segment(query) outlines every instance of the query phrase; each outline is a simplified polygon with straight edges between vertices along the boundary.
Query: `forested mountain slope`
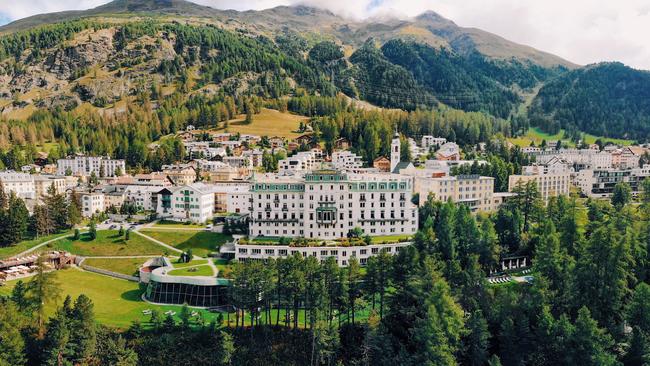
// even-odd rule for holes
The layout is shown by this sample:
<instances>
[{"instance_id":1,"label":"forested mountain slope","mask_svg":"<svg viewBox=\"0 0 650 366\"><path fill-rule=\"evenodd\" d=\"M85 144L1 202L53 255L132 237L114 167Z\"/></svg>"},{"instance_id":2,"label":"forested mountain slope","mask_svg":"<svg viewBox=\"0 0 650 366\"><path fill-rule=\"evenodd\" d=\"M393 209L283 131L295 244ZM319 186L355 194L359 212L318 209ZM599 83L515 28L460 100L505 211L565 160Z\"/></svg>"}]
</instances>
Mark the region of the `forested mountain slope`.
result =
<instances>
[{"instance_id":1,"label":"forested mountain slope","mask_svg":"<svg viewBox=\"0 0 650 366\"><path fill-rule=\"evenodd\" d=\"M146 90L156 90L164 95L179 91L192 95L249 95L264 98L309 95L333 96L339 93L382 107L409 110L435 108L445 105L468 112L478 112L505 119L517 118L519 124L529 116L532 123L552 132L564 127L570 130L578 129L598 135L646 140L650 132L647 73L631 69L619 64L604 64L581 68L560 58L476 29L463 28L431 11L411 19L372 19L364 21L348 20L328 11L306 6L283 6L261 11L218 10L182 0L116 0L91 10L41 15L20 20L0 28L0 100L0 113L4 118L24 120L39 109L60 107L69 111L78 108L94 108L106 116L125 110L121 102ZM535 97L526 117L523 102Z\"/></svg>"},{"instance_id":2,"label":"forested mountain slope","mask_svg":"<svg viewBox=\"0 0 650 366\"><path fill-rule=\"evenodd\" d=\"M571 71L547 83L542 87L534 100L530 110L531 122L538 125L551 132L564 128L574 128L597 135L645 140L650 136L650 72L632 69L620 63L603 63Z\"/></svg>"},{"instance_id":3,"label":"forested mountain slope","mask_svg":"<svg viewBox=\"0 0 650 366\"><path fill-rule=\"evenodd\" d=\"M115 0L109 3L96 8L83 11L72 11L32 16L9 24L0 28L0 33L28 29L37 25L48 24L85 17L134 15L139 16L169 16L199 19L228 27L242 28L255 33L260 33L271 36L287 29L306 34L308 38L329 38L354 47L359 47L370 37L377 39L382 43L395 38L405 37L436 46L446 47L465 55L476 51L489 57L504 60L514 59L531 62L547 68L559 66L571 68L577 66L557 56L506 40L496 35L474 28L463 28L434 12L430 11L412 19L378 18L361 21L344 18L329 11L307 6L281 6L259 11L248 11L220 10L200 5L183 0Z\"/></svg>"}]
</instances>

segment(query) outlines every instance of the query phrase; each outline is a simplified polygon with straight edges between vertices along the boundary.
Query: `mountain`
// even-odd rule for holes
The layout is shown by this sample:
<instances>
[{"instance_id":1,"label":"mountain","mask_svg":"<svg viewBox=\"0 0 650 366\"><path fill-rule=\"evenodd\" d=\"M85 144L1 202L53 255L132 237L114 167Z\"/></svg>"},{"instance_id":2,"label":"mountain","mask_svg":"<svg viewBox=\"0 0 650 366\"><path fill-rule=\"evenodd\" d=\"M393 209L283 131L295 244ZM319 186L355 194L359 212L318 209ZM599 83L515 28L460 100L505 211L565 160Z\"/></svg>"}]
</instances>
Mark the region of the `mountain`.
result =
<instances>
[{"instance_id":1,"label":"mountain","mask_svg":"<svg viewBox=\"0 0 650 366\"><path fill-rule=\"evenodd\" d=\"M117 0L90 10L39 15L17 21L0 28L5 35L0 40L0 98L3 114L13 117L28 114L23 109L62 106L67 109L87 103L100 107L136 92L133 79L145 83L163 83L186 78L186 71L200 86L201 92L213 93L219 90L234 90L240 93L251 88L264 73L272 72L275 77L320 93L331 94L338 90L352 97L383 107L409 109L437 106L441 103L463 110L489 113L507 119L522 101L524 95L546 79L576 66L557 57L518 45L486 32L463 28L431 11L409 20L390 18L357 21L346 19L326 10L303 6L282 6L260 11L218 10L182 0ZM192 38L181 44L186 32L203 37L224 37L226 31L230 40L242 38L251 50L272 54L295 69L289 70L276 64L266 67L266 59L256 65L231 65L232 60L223 60L224 45L218 45ZM224 63L241 74L225 72L216 68ZM411 60L401 57L401 52L415 57ZM10 56L17 61L15 65L5 59ZM287 79L287 71L294 76Z\"/></svg>"},{"instance_id":2,"label":"mountain","mask_svg":"<svg viewBox=\"0 0 650 366\"><path fill-rule=\"evenodd\" d=\"M411 19L377 18L360 21L347 19L329 11L307 6L282 6L260 11L219 10L181 0L116 0L94 9L32 16L1 27L0 46L0 114L6 118L25 119L40 109L61 108L65 110L92 109L104 115L118 113L125 100L138 96L148 89L168 95L175 91L187 95L254 95L267 99L308 94L324 96L340 95L380 107L411 110L444 106L504 119L516 117L517 125L526 127L528 122L551 132L564 128L571 133L585 131L598 135L647 139L650 134L650 74L614 62L580 67L553 55L511 42L493 34L472 28L463 28L434 12L427 12Z\"/></svg>"},{"instance_id":3,"label":"mountain","mask_svg":"<svg viewBox=\"0 0 650 366\"><path fill-rule=\"evenodd\" d=\"M650 72L633 69L620 63L601 63L570 71L544 84L532 102L529 113L532 122L550 132L556 132L561 128L588 132L596 135L645 140L650 136Z\"/></svg>"},{"instance_id":4,"label":"mountain","mask_svg":"<svg viewBox=\"0 0 650 366\"><path fill-rule=\"evenodd\" d=\"M269 36L288 29L316 38L323 37L335 38L345 45L349 45L355 48L360 46L369 38L373 38L382 43L395 38L408 38L437 47L446 47L464 55L478 52L488 57L503 60L515 59L532 63L544 67L557 67L574 68L576 65L559 57L506 40L496 35L474 28L464 28L430 10L412 19L402 20L393 18L358 21L347 19L326 10L304 6L282 6L259 11L249 11L219 10L182 0L115 0L104 5L84 11L70 11L38 15L15 21L0 28L0 33L5 33L28 29L40 25L87 17L123 16L128 13L143 16L173 16L202 18L219 25L245 28L251 31Z\"/></svg>"}]
</instances>

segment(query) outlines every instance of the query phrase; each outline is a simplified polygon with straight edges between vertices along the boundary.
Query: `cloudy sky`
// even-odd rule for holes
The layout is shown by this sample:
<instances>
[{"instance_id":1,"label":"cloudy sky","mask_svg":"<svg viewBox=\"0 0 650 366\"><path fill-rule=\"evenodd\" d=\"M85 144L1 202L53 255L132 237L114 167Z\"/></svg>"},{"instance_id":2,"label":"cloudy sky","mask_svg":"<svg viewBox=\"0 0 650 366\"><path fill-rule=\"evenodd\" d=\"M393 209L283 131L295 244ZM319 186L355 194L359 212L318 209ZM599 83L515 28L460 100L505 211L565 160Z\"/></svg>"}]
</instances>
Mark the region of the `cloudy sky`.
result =
<instances>
[{"instance_id":1,"label":"cloudy sky","mask_svg":"<svg viewBox=\"0 0 650 366\"><path fill-rule=\"evenodd\" d=\"M511 40L553 53L579 64L617 60L634 67L650 70L650 0L644 0L423 0L191 0L198 3L222 9L263 9L279 5L304 4L325 7L339 14L355 18L364 18L389 14L403 17L414 16L426 10L433 10L463 26L475 27L495 33ZM92 8L109 0L0 0L0 24L35 14L64 10Z\"/></svg>"}]
</instances>

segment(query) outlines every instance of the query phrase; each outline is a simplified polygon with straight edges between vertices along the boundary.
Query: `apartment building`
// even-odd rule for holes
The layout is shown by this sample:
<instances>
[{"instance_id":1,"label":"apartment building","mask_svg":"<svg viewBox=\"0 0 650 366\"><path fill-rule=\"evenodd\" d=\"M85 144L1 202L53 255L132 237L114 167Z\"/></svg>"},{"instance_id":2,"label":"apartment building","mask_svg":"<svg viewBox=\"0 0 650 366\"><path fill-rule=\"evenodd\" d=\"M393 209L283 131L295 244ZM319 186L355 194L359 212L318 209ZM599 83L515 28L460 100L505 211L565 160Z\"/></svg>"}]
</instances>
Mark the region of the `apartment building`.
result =
<instances>
[{"instance_id":1,"label":"apartment building","mask_svg":"<svg viewBox=\"0 0 650 366\"><path fill-rule=\"evenodd\" d=\"M317 166L322 160L318 158L316 153L313 151L303 151L279 161L279 174L294 174L300 172L315 170Z\"/></svg>"},{"instance_id":2,"label":"apartment building","mask_svg":"<svg viewBox=\"0 0 650 366\"><path fill-rule=\"evenodd\" d=\"M443 144L435 154L437 160L442 160L453 161L461 159L459 146L453 142L448 142Z\"/></svg>"},{"instance_id":3,"label":"apartment building","mask_svg":"<svg viewBox=\"0 0 650 366\"><path fill-rule=\"evenodd\" d=\"M27 173L11 171L2 171L0 174L0 182L2 182L4 193L8 195L10 192L14 192L17 197L24 199L33 199L37 197L33 176Z\"/></svg>"},{"instance_id":4,"label":"apartment building","mask_svg":"<svg viewBox=\"0 0 650 366\"><path fill-rule=\"evenodd\" d=\"M537 164L546 165L553 159L561 159L577 170L586 169L607 169L613 167L612 154L607 151L600 151L596 149L580 149L570 148L572 149L548 150L540 151L531 153L531 155L535 157Z\"/></svg>"},{"instance_id":5,"label":"apartment building","mask_svg":"<svg viewBox=\"0 0 650 366\"><path fill-rule=\"evenodd\" d=\"M434 198L441 201L451 200L456 203L467 205L473 212L479 211L484 212L494 210L494 178L476 175L460 175L458 176L428 177L415 177L415 191L419 196L419 205L423 205L427 200L430 194L433 194Z\"/></svg>"},{"instance_id":6,"label":"apartment building","mask_svg":"<svg viewBox=\"0 0 650 366\"><path fill-rule=\"evenodd\" d=\"M411 178L393 174L375 173L355 174L330 169L307 172L302 176L286 176L271 174L255 177L251 183L252 210L249 236L298 237L329 239L344 238L351 229L358 227L366 234L373 236L388 235L411 235L416 232L418 225L417 207L411 203L413 187Z\"/></svg>"},{"instance_id":7,"label":"apartment building","mask_svg":"<svg viewBox=\"0 0 650 366\"><path fill-rule=\"evenodd\" d=\"M195 183L188 185L175 187L165 188L158 192L156 211L159 217L179 221L189 221L197 223L204 223L212 219L214 213L215 203L215 188L211 185L200 183Z\"/></svg>"},{"instance_id":8,"label":"apartment building","mask_svg":"<svg viewBox=\"0 0 650 366\"><path fill-rule=\"evenodd\" d=\"M247 214L251 211L250 182L234 181L228 182L220 182L211 184L214 190L215 198L215 212L223 212Z\"/></svg>"},{"instance_id":9,"label":"apartment building","mask_svg":"<svg viewBox=\"0 0 650 366\"><path fill-rule=\"evenodd\" d=\"M133 205L140 210L149 211L155 211L157 208L157 203L158 193L164 188L159 186L146 186L130 185L132 186L127 186L124 192L124 201Z\"/></svg>"},{"instance_id":10,"label":"apartment building","mask_svg":"<svg viewBox=\"0 0 650 366\"><path fill-rule=\"evenodd\" d=\"M108 157L96 156L75 156L74 158L62 159L57 160L57 175L66 175L66 173L70 173L73 175L89 176L93 173L99 177L103 176L108 177L112 177L124 174L126 171L125 161L121 159L111 159Z\"/></svg>"},{"instance_id":11,"label":"apartment building","mask_svg":"<svg viewBox=\"0 0 650 366\"><path fill-rule=\"evenodd\" d=\"M629 184L632 190L632 195L638 195L641 190L641 182L650 176L650 168L623 169L603 169L599 170L587 169L579 171L575 176L575 183L581 190L582 194L589 197L596 198L607 198L611 197L615 186L619 183L625 182Z\"/></svg>"},{"instance_id":12,"label":"apartment building","mask_svg":"<svg viewBox=\"0 0 650 366\"><path fill-rule=\"evenodd\" d=\"M172 181L174 185L179 186L185 186L190 185L196 181L196 176L197 176L195 168L189 164L177 164L175 165L168 165L161 167L163 168L162 172Z\"/></svg>"},{"instance_id":13,"label":"apartment building","mask_svg":"<svg viewBox=\"0 0 650 366\"><path fill-rule=\"evenodd\" d=\"M38 199L44 197L48 195L48 191L53 184L57 194L61 194L65 193L67 188L68 188L68 184L65 176L45 175L33 175L34 184L35 190L35 195Z\"/></svg>"},{"instance_id":14,"label":"apartment building","mask_svg":"<svg viewBox=\"0 0 650 366\"><path fill-rule=\"evenodd\" d=\"M339 170L354 170L359 169L363 167L363 158L349 151L334 151L331 157L333 166Z\"/></svg>"},{"instance_id":15,"label":"apartment building","mask_svg":"<svg viewBox=\"0 0 650 366\"><path fill-rule=\"evenodd\" d=\"M76 194L78 194L81 205L81 212L83 217L90 217L95 214L101 213L106 209L105 204L105 197L104 193L100 192L80 192Z\"/></svg>"},{"instance_id":16,"label":"apartment building","mask_svg":"<svg viewBox=\"0 0 650 366\"><path fill-rule=\"evenodd\" d=\"M240 185L234 186L225 194L226 208L226 212L232 213L245 214L250 214L252 210L252 194L250 191L250 185L246 184L247 185Z\"/></svg>"},{"instance_id":17,"label":"apartment building","mask_svg":"<svg viewBox=\"0 0 650 366\"><path fill-rule=\"evenodd\" d=\"M509 180L508 189L511 193L519 184L524 185L532 181L536 183L541 198L546 202L547 202L550 197L555 197L561 195L568 195L570 190L571 178L571 174L568 170L562 171L558 171L544 172L544 170L541 166L536 169L527 167L523 170L528 174L520 175L510 175Z\"/></svg>"},{"instance_id":18,"label":"apartment building","mask_svg":"<svg viewBox=\"0 0 650 366\"><path fill-rule=\"evenodd\" d=\"M438 146L439 147L443 145L447 142L446 138L440 137L435 137L430 135L426 135L424 136L423 136L421 141L421 145L424 150L428 152L431 148Z\"/></svg>"},{"instance_id":19,"label":"apartment building","mask_svg":"<svg viewBox=\"0 0 650 366\"><path fill-rule=\"evenodd\" d=\"M229 165L230 166L236 168L249 167L253 167L253 163L252 158L253 157L245 155L241 155L239 156L229 156L223 157L222 162Z\"/></svg>"}]
</instances>

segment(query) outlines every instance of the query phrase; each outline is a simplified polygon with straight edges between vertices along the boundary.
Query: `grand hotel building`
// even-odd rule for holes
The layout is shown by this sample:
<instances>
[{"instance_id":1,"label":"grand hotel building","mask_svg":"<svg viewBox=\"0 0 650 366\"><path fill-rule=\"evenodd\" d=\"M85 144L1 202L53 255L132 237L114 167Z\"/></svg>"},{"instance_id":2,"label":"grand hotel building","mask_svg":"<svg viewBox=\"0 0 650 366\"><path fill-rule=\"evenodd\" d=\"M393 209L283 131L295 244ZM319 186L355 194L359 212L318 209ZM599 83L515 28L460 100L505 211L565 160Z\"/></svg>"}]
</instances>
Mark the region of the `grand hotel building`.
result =
<instances>
[{"instance_id":1,"label":"grand hotel building","mask_svg":"<svg viewBox=\"0 0 650 366\"><path fill-rule=\"evenodd\" d=\"M412 235L417 231L418 225L417 207L411 202L413 187L412 178L393 174L373 173L356 174L332 170L315 170L300 176L285 176L270 174L254 177L251 186L252 212L249 233L251 237L263 236L270 237L300 237L324 239L333 239L346 237L350 229L358 227L371 236L394 235Z\"/></svg>"}]
</instances>

